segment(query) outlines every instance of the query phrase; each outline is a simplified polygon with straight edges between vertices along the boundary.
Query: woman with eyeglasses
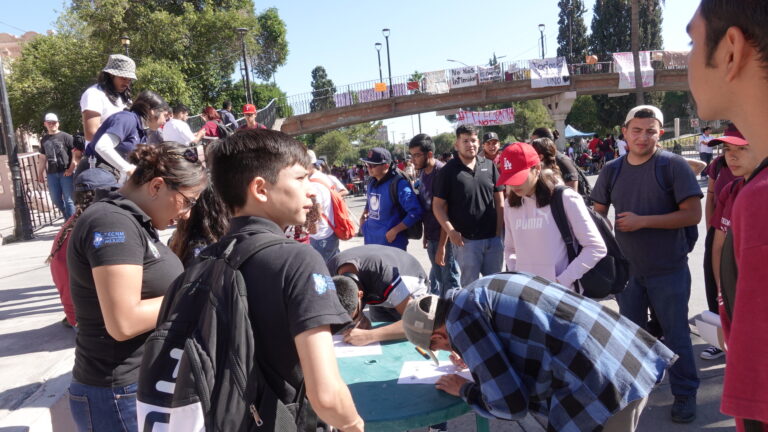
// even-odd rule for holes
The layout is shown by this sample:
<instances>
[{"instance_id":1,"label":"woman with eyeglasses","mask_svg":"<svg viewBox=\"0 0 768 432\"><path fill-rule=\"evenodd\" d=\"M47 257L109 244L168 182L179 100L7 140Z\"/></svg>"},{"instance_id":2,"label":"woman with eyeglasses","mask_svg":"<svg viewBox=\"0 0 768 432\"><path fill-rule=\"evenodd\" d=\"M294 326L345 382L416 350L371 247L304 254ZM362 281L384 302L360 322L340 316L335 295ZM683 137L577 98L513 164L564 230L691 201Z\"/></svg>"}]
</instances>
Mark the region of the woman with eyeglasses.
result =
<instances>
[{"instance_id":1,"label":"woman with eyeglasses","mask_svg":"<svg viewBox=\"0 0 768 432\"><path fill-rule=\"evenodd\" d=\"M82 213L71 234L67 252L71 290L79 331L77 335L73 379L69 389L71 411L79 431L137 431L136 404L135 394L144 341L155 326L163 296L171 283L184 270L181 261L160 239L157 229L163 229L186 217L207 184L207 174L195 151L175 142L165 142L156 146L138 145L128 158L135 170L124 186L92 205Z\"/></svg>"},{"instance_id":2,"label":"woman with eyeglasses","mask_svg":"<svg viewBox=\"0 0 768 432\"><path fill-rule=\"evenodd\" d=\"M155 131L162 127L166 121L166 113L170 111L169 105L157 94L151 91L143 91L136 97L129 111L123 111L113 114L102 123L85 149L85 156L78 166L76 175L88 168L102 168L114 174L121 186L137 167L127 160L130 153L135 149L137 145L147 143L148 135L148 130Z\"/></svg>"}]
</instances>

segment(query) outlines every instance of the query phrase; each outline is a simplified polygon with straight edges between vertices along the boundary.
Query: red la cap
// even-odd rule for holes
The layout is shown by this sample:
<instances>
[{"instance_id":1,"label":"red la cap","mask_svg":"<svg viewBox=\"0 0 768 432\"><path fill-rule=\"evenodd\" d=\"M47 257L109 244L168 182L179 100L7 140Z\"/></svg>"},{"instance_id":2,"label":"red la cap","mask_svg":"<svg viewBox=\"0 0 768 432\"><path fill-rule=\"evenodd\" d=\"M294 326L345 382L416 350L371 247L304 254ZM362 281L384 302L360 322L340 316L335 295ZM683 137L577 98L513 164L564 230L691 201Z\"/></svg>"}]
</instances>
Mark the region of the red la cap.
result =
<instances>
[{"instance_id":1,"label":"red la cap","mask_svg":"<svg viewBox=\"0 0 768 432\"><path fill-rule=\"evenodd\" d=\"M530 168L539 164L540 160L539 156L535 149L528 143L515 142L507 146L502 153L500 159L500 167L501 173L496 185L507 185L518 186L522 184L527 180Z\"/></svg>"},{"instance_id":2,"label":"red la cap","mask_svg":"<svg viewBox=\"0 0 768 432\"><path fill-rule=\"evenodd\" d=\"M256 112L256 107L252 104L245 104L242 110L243 114L255 114Z\"/></svg>"},{"instance_id":3,"label":"red la cap","mask_svg":"<svg viewBox=\"0 0 768 432\"><path fill-rule=\"evenodd\" d=\"M735 125L731 124L724 132L724 135L718 138L713 139L706 143L711 147L724 143L739 146L743 146L748 145L748 143L740 132Z\"/></svg>"}]
</instances>

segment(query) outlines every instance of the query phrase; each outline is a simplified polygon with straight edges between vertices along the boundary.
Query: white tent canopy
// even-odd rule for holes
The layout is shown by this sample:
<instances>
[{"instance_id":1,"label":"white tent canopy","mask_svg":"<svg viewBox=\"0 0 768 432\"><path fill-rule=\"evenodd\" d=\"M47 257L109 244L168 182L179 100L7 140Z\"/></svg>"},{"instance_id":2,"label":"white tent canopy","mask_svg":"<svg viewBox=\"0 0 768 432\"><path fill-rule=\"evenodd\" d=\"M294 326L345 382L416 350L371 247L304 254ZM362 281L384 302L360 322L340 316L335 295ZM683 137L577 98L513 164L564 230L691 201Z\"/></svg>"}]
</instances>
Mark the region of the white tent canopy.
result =
<instances>
[{"instance_id":1,"label":"white tent canopy","mask_svg":"<svg viewBox=\"0 0 768 432\"><path fill-rule=\"evenodd\" d=\"M582 132L569 125L567 125L564 132L566 140L567 139L579 137L585 137L594 136L596 132Z\"/></svg>"}]
</instances>

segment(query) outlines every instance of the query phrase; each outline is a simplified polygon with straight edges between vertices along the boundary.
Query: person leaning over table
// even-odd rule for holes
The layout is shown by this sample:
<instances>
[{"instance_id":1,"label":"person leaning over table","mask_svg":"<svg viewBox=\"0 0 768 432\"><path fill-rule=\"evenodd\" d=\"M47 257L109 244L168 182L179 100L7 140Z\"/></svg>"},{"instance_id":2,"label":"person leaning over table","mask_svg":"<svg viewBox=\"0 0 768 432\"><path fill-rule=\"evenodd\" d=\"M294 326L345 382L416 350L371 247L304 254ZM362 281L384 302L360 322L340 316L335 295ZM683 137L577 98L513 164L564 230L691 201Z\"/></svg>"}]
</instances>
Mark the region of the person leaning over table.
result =
<instances>
[{"instance_id":1,"label":"person leaning over table","mask_svg":"<svg viewBox=\"0 0 768 432\"><path fill-rule=\"evenodd\" d=\"M451 290L444 299L430 295L410 301L403 314L403 326L408 340L428 352L437 363L433 350L456 351L449 356L456 366L470 368L474 383L456 374L448 374L437 379L436 388L463 399L480 415L508 420L523 418L530 410L548 417L548 429L562 432L603 431L634 431L649 394L677 357L668 348L629 320L610 309L548 280L524 273L500 273L479 279L462 290Z\"/></svg>"}]
</instances>

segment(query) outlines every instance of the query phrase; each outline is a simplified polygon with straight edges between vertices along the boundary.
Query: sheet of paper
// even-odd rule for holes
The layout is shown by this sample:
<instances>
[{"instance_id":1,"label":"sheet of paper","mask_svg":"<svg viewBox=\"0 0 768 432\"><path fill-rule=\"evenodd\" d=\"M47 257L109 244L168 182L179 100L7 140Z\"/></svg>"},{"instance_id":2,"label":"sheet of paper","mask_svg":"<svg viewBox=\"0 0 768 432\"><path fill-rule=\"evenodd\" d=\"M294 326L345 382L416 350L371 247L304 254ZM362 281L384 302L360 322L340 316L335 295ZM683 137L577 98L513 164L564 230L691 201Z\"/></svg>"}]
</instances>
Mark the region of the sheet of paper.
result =
<instances>
[{"instance_id":1,"label":"sheet of paper","mask_svg":"<svg viewBox=\"0 0 768 432\"><path fill-rule=\"evenodd\" d=\"M343 335L333 335L334 349L337 358L346 357L365 356L382 355L382 349L380 343L376 342L376 343L364 346L356 346L343 342Z\"/></svg>"},{"instance_id":2,"label":"sheet of paper","mask_svg":"<svg viewBox=\"0 0 768 432\"><path fill-rule=\"evenodd\" d=\"M471 374L468 369L461 370L455 366L449 361L442 361L439 366L435 366L432 361L407 361L403 363L400 375L398 379L398 384L435 384L440 376L447 374L457 374L465 379L472 380Z\"/></svg>"}]
</instances>

